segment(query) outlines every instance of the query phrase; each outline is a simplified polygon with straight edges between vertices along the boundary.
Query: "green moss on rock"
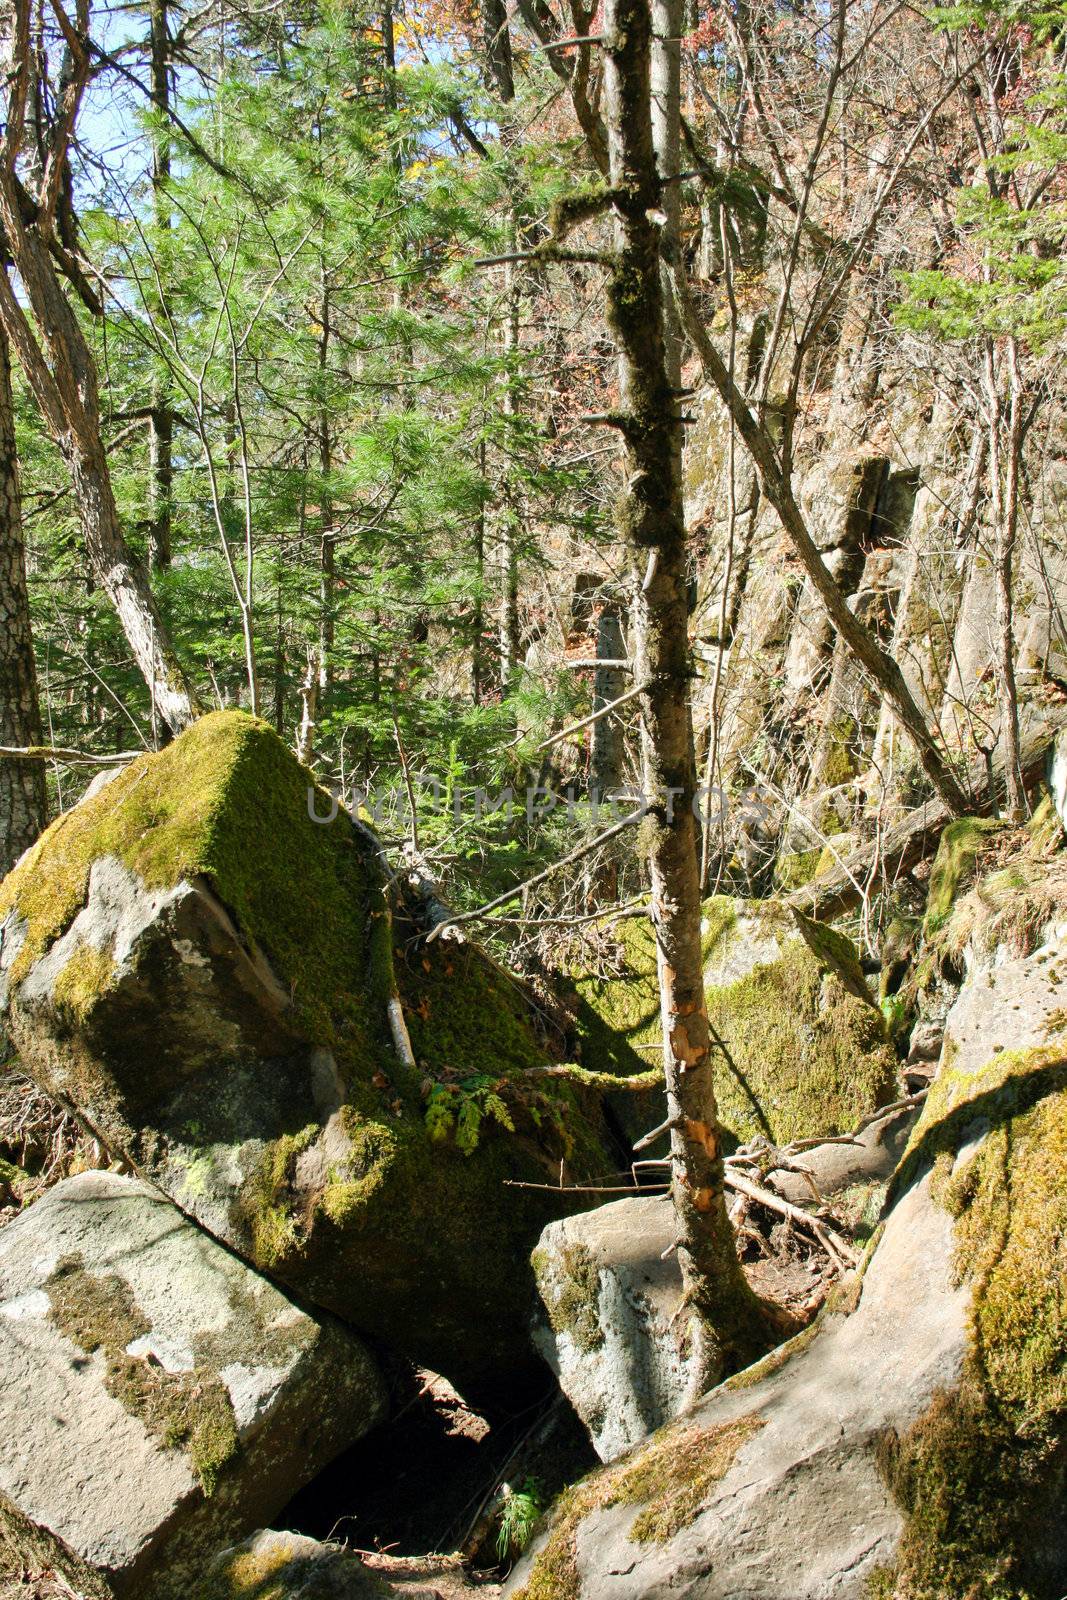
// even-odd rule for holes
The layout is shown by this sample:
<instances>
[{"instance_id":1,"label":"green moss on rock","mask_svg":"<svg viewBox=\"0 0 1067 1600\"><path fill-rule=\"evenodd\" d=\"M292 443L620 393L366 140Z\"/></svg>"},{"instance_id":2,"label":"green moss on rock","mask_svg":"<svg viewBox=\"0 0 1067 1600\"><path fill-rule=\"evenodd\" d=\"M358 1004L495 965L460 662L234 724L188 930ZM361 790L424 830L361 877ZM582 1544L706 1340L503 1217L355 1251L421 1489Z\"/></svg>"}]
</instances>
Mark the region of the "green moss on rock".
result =
<instances>
[{"instance_id":1,"label":"green moss on rock","mask_svg":"<svg viewBox=\"0 0 1067 1600\"><path fill-rule=\"evenodd\" d=\"M239 711L204 716L164 751L136 759L101 791L55 823L0 889L0 915L15 910L22 923L11 1008L23 1053L143 1172L239 1253L310 1299L458 1381L528 1357L529 1253L544 1225L580 1202L506 1184L557 1179L562 1161L572 1182L612 1166L596 1084L536 1074L548 1055L528 993L472 943L421 942L391 916L378 851L342 810L328 825L309 818L310 775L268 725ZM244 948L267 960L289 1002L280 1021L227 943L216 972L204 973L151 924L117 973L84 945L72 954L49 1003L19 1001L20 977L64 934L86 900L93 862L113 856L152 891L203 878L230 914ZM437 1084L457 1101L456 1137L433 1142L423 1099ZM419 1068L404 1068L391 1041L387 1006L398 990ZM156 1051L158 1007L165 1003L170 1024Z\"/></svg>"},{"instance_id":2,"label":"green moss on rock","mask_svg":"<svg viewBox=\"0 0 1067 1600\"><path fill-rule=\"evenodd\" d=\"M785 853L778 857L775 864L775 884L787 892L801 887L810 881L816 875L819 868L822 852L821 847L817 846L808 850Z\"/></svg>"},{"instance_id":3,"label":"green moss on rock","mask_svg":"<svg viewBox=\"0 0 1067 1600\"><path fill-rule=\"evenodd\" d=\"M923 931L927 937L937 932L947 921L958 898L972 880L978 860L995 835L1003 830L1004 824L993 819L966 817L951 822L943 831L931 872Z\"/></svg>"},{"instance_id":4,"label":"green moss on rock","mask_svg":"<svg viewBox=\"0 0 1067 1600\"><path fill-rule=\"evenodd\" d=\"M614 1506L641 1506L628 1536L636 1543L665 1542L694 1520L707 1501L714 1486L726 1475L743 1445L764 1425L761 1417L749 1415L708 1429L680 1420L661 1429L623 1461L590 1475L560 1497L553 1509L547 1539L535 1557L529 1577L513 1600L580 1600L580 1580L577 1563L577 1533L583 1521L594 1512Z\"/></svg>"},{"instance_id":5,"label":"green moss on rock","mask_svg":"<svg viewBox=\"0 0 1067 1600\"><path fill-rule=\"evenodd\" d=\"M720 1118L740 1142L767 1130L776 1143L850 1130L861 1116L890 1098L896 1065L880 1013L850 991L800 940L785 946L777 961L757 964L747 976L728 986L708 990L709 1017L725 1045L725 1066L716 1073Z\"/></svg>"},{"instance_id":6,"label":"green moss on rock","mask_svg":"<svg viewBox=\"0 0 1067 1600\"><path fill-rule=\"evenodd\" d=\"M236 1423L228 1391L216 1372L198 1366L189 1372L173 1373L129 1354L127 1346L150 1331L150 1325L136 1303L128 1284L116 1275L95 1275L87 1272L78 1256L62 1260L46 1284L52 1321L83 1353L104 1355L106 1391L142 1422L147 1431L167 1449L184 1448L206 1496L213 1494L222 1471L239 1449Z\"/></svg>"},{"instance_id":7,"label":"green moss on rock","mask_svg":"<svg viewBox=\"0 0 1067 1600\"><path fill-rule=\"evenodd\" d=\"M723 1047L716 1050L716 1090L721 1121L738 1143L761 1133L779 1142L850 1130L859 1118L891 1097L897 1065L881 1014L871 1002L855 949L839 931L799 916L775 902L745 902L716 896L703 907L703 954L711 981L706 992L710 1021ZM591 1067L630 1076L647 1066L661 1038L653 930L641 919L619 927L618 976L579 980L577 987L585 1005L579 1019L583 1034L582 1059ZM769 959L751 962L753 945Z\"/></svg>"},{"instance_id":8,"label":"green moss on rock","mask_svg":"<svg viewBox=\"0 0 1067 1600\"><path fill-rule=\"evenodd\" d=\"M531 1259L540 1294L554 1332L568 1335L579 1349L588 1354L602 1345L604 1336L600 1323L599 1306L600 1275L598 1265L586 1247L576 1243L566 1246L551 1258L542 1250L535 1251Z\"/></svg>"},{"instance_id":9,"label":"green moss on rock","mask_svg":"<svg viewBox=\"0 0 1067 1600\"><path fill-rule=\"evenodd\" d=\"M311 1040L360 1060L367 1052L367 975L375 922L387 923L379 869L371 851L342 817L328 826L312 822L307 811L310 777L267 723L239 711L220 711L201 718L162 752L137 757L98 793L55 821L0 887L0 919L14 909L26 923L25 940L11 972L15 983L67 928L86 901L91 867L102 856L115 856L150 889L164 889L203 874L233 914L247 943L262 950L291 995L294 1015ZM77 972L71 985L83 1010L88 1002L84 972ZM319 796L320 812L329 814L325 797Z\"/></svg>"},{"instance_id":10,"label":"green moss on rock","mask_svg":"<svg viewBox=\"0 0 1067 1600\"><path fill-rule=\"evenodd\" d=\"M67 961L55 982L53 996L56 1004L67 1011L78 1021L83 1020L97 1000L110 987L115 971L114 963L109 953L88 944L80 944Z\"/></svg>"},{"instance_id":11,"label":"green moss on rock","mask_svg":"<svg viewBox=\"0 0 1067 1600\"><path fill-rule=\"evenodd\" d=\"M1046 1600L1063 1570L1062 1508L1067 1481L1067 1313L1063 1293L1067 1260L1067 1055L1051 1046L1024 1053L1001 1053L978 1075L949 1071L935 1084L897 1186L933 1165L936 1195L954 1218L956 1278L971 1287L968 1352L958 1387L938 1394L925 1414L902 1436L890 1435L881 1448L882 1469L908 1519L899 1551L895 1597L905 1600ZM985 1135L971 1154L965 1152L976 1131Z\"/></svg>"}]
</instances>

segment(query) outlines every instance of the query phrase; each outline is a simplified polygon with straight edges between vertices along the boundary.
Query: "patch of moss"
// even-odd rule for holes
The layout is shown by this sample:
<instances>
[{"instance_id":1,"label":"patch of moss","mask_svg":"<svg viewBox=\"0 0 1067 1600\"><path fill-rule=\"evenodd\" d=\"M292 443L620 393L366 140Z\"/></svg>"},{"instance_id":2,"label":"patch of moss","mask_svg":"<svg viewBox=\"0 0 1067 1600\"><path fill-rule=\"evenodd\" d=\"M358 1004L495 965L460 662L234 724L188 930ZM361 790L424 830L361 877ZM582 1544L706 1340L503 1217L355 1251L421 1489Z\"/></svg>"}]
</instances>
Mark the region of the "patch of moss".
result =
<instances>
[{"instance_id":1,"label":"patch of moss","mask_svg":"<svg viewBox=\"0 0 1067 1600\"><path fill-rule=\"evenodd\" d=\"M24 1187L32 1183L31 1176L21 1168L0 1156L0 1195L6 1194L17 1202L21 1202Z\"/></svg>"},{"instance_id":2,"label":"patch of moss","mask_svg":"<svg viewBox=\"0 0 1067 1600\"><path fill-rule=\"evenodd\" d=\"M218 1563L208 1579L196 1591L194 1600L285 1600L292 1592L288 1580L291 1576L295 1553L280 1540L261 1553L251 1549L238 1549Z\"/></svg>"},{"instance_id":3,"label":"patch of moss","mask_svg":"<svg viewBox=\"0 0 1067 1600\"><path fill-rule=\"evenodd\" d=\"M55 981L53 995L56 1004L67 1011L78 1021L83 1020L97 1000L110 987L115 971L114 963L109 953L87 943L81 943L65 964Z\"/></svg>"},{"instance_id":4,"label":"patch of moss","mask_svg":"<svg viewBox=\"0 0 1067 1600\"><path fill-rule=\"evenodd\" d=\"M637 1542L666 1542L697 1515L712 1489L726 1474L743 1444L764 1426L763 1419L753 1414L714 1428L687 1427L653 1441L634 1461L615 1490L616 1503L645 1503L630 1529L630 1537Z\"/></svg>"},{"instance_id":5,"label":"patch of moss","mask_svg":"<svg viewBox=\"0 0 1067 1600\"><path fill-rule=\"evenodd\" d=\"M808 850L781 854L776 859L774 876L776 885L783 890L790 891L801 887L812 879L818 871L822 852L821 847L817 846Z\"/></svg>"},{"instance_id":6,"label":"patch of moss","mask_svg":"<svg viewBox=\"0 0 1067 1600\"><path fill-rule=\"evenodd\" d=\"M859 1244L865 1244L873 1235L878 1225L882 1211L888 1186L886 1182L870 1181L851 1185L833 1195L833 1209L835 1216L845 1223L852 1238Z\"/></svg>"},{"instance_id":7,"label":"patch of moss","mask_svg":"<svg viewBox=\"0 0 1067 1600\"><path fill-rule=\"evenodd\" d=\"M880 1012L872 1005L853 945L836 930L794 914L772 901L748 905L725 896L708 899L703 908L702 952L708 965L727 954L740 911L757 914L761 925L781 933L781 958L758 965L737 981L707 988L709 1018L725 1049L716 1049L716 1089L720 1118L730 1140L740 1142L760 1133L779 1142L850 1130L861 1116L889 1099L895 1079L895 1058ZM635 919L618 927L619 953L617 976L579 980L584 1060L592 1067L631 1076L646 1068L661 1038L654 932L646 921Z\"/></svg>"},{"instance_id":8,"label":"patch of moss","mask_svg":"<svg viewBox=\"0 0 1067 1600\"><path fill-rule=\"evenodd\" d=\"M759 1360L727 1379L722 1387L731 1391L741 1391L753 1388L782 1369L792 1357L800 1354L812 1344L821 1329L821 1313L809 1326L782 1343Z\"/></svg>"},{"instance_id":9,"label":"patch of moss","mask_svg":"<svg viewBox=\"0 0 1067 1600\"><path fill-rule=\"evenodd\" d=\"M871 996L856 949L851 940L829 924L809 917L794 908L792 913L794 921L805 942L823 966L836 973L846 988L859 999L871 1003Z\"/></svg>"},{"instance_id":10,"label":"patch of moss","mask_svg":"<svg viewBox=\"0 0 1067 1600\"><path fill-rule=\"evenodd\" d=\"M660 1002L656 968L655 934L650 922L643 918L622 919L611 928L618 950L615 976L576 976L576 989L583 1004L580 1019L583 1060L594 1069L612 1071L618 1076L628 1076L645 1070L655 1058L653 1053L660 1040Z\"/></svg>"},{"instance_id":11,"label":"patch of moss","mask_svg":"<svg viewBox=\"0 0 1067 1600\"><path fill-rule=\"evenodd\" d=\"M822 788L837 788L851 781L859 769L857 759L852 747L856 734L856 725L853 719L846 715L832 720L825 730L819 781Z\"/></svg>"},{"instance_id":12,"label":"patch of moss","mask_svg":"<svg viewBox=\"0 0 1067 1600\"><path fill-rule=\"evenodd\" d=\"M449 1071L494 1076L543 1064L546 1052L533 1030L531 1003L518 982L492 963L476 945L439 940L432 944L419 946L408 959L397 963L397 979L416 1061L439 1076Z\"/></svg>"},{"instance_id":13,"label":"patch of moss","mask_svg":"<svg viewBox=\"0 0 1067 1600\"><path fill-rule=\"evenodd\" d=\"M561 1496L554 1509L547 1540L535 1557L529 1577L513 1600L578 1600L580 1593L576 1540L581 1523L594 1511L620 1505L643 1506L630 1528L630 1538L638 1543L664 1542L695 1519L715 1485L726 1475L743 1445L764 1425L761 1417L750 1415L707 1429L680 1420L660 1430L623 1461L591 1475Z\"/></svg>"},{"instance_id":14,"label":"patch of moss","mask_svg":"<svg viewBox=\"0 0 1067 1600\"><path fill-rule=\"evenodd\" d=\"M757 965L747 976L732 985L707 991L709 1017L726 1047L724 1066L717 1069L716 1085L721 1119L740 1141L769 1129L776 1143L850 1130L862 1115L889 1100L895 1076L895 1060L880 1013L867 1001L861 1000L800 941L786 946L778 961Z\"/></svg>"},{"instance_id":15,"label":"patch of moss","mask_svg":"<svg viewBox=\"0 0 1067 1600\"><path fill-rule=\"evenodd\" d=\"M968 1351L958 1388L937 1395L926 1413L901 1437L887 1436L881 1450L882 1469L907 1518L899 1553L897 1600L1046 1600L1061 1573L1058 1525L1067 1478L1067 1309L1062 1292L1067 1270L1067 1063L1061 1048L1044 1047L1031 1052L1001 1053L978 1075L950 1071L935 1083L899 1182L908 1182L933 1163L937 1196L954 1218L956 1280L971 1286ZM976 1149L959 1159L977 1129L985 1134Z\"/></svg>"},{"instance_id":16,"label":"patch of moss","mask_svg":"<svg viewBox=\"0 0 1067 1600\"><path fill-rule=\"evenodd\" d=\"M312 1547L310 1552L291 1536L280 1534L261 1535L246 1545L226 1553L214 1562L207 1578L192 1591L191 1600L287 1600L298 1593L301 1600L336 1600L343 1590L345 1600L387 1600L390 1592L362 1565L358 1557L336 1548Z\"/></svg>"},{"instance_id":17,"label":"patch of moss","mask_svg":"<svg viewBox=\"0 0 1067 1600\"><path fill-rule=\"evenodd\" d=\"M897 1568L881 1564L864 1579L864 1600L894 1600L897 1580Z\"/></svg>"},{"instance_id":18,"label":"patch of moss","mask_svg":"<svg viewBox=\"0 0 1067 1600\"><path fill-rule=\"evenodd\" d=\"M1046 853L1063 846L1064 841L1064 828L1050 794L1046 793L1039 801L1025 827L1025 831L1039 851Z\"/></svg>"},{"instance_id":19,"label":"patch of moss","mask_svg":"<svg viewBox=\"0 0 1067 1600\"><path fill-rule=\"evenodd\" d=\"M102 1353L105 1361L105 1388L166 1448L185 1448L206 1496L213 1495L221 1473L238 1449L237 1428L229 1393L215 1372L198 1367L188 1372L170 1373L161 1366L127 1354L127 1346L151 1330L126 1281L112 1274L98 1276L87 1271L78 1255L61 1261L45 1285L50 1301L50 1317L57 1327L85 1354Z\"/></svg>"},{"instance_id":20,"label":"patch of moss","mask_svg":"<svg viewBox=\"0 0 1067 1600\"><path fill-rule=\"evenodd\" d=\"M291 1186L296 1160L314 1141L320 1130L316 1124L310 1124L298 1133L281 1136L268 1146L242 1189L239 1204L240 1210L249 1227L257 1263L270 1268L302 1242L303 1231L294 1208Z\"/></svg>"},{"instance_id":21,"label":"patch of moss","mask_svg":"<svg viewBox=\"0 0 1067 1600\"><path fill-rule=\"evenodd\" d=\"M993 836L1002 831L1005 825L1001 822L986 818L964 817L951 822L943 831L930 875L926 911L923 926L924 936L929 937L945 925L957 899L972 879L978 860Z\"/></svg>"},{"instance_id":22,"label":"patch of moss","mask_svg":"<svg viewBox=\"0 0 1067 1600\"><path fill-rule=\"evenodd\" d=\"M578 1243L565 1246L551 1261L544 1251L535 1251L531 1259L540 1294L554 1333L568 1335L580 1350L588 1354L602 1345L604 1337L599 1318L600 1268L586 1247Z\"/></svg>"}]
</instances>

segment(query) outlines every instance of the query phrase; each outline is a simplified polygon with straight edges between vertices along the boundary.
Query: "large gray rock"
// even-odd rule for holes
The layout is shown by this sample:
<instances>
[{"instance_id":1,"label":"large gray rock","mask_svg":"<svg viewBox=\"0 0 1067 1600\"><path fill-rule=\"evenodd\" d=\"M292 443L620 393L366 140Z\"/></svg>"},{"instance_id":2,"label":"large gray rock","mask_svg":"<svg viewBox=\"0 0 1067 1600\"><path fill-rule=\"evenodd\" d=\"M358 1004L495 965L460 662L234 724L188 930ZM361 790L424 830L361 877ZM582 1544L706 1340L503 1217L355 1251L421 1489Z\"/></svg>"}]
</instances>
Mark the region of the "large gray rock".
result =
<instances>
[{"instance_id":1,"label":"large gray rock","mask_svg":"<svg viewBox=\"0 0 1067 1600\"><path fill-rule=\"evenodd\" d=\"M1067 1147L1067 1040L1061 994L1067 974L1067 952L1059 942L966 985L948 1025L943 1066L891 1187L891 1209L851 1310L843 1303L781 1350L721 1386L665 1429L573 1490L504 1592L514 1600L566 1594L573 1600L862 1600L877 1595L992 1593L1060 1596L1067 1588L1067 1533L1061 1460L1067 1436L1062 1374L1067 1366L1067 1331L1062 1314L1065 1154Z\"/></svg>"},{"instance_id":2,"label":"large gray rock","mask_svg":"<svg viewBox=\"0 0 1067 1600\"><path fill-rule=\"evenodd\" d=\"M684 1348L684 1320L675 1320L683 1293L676 1255L663 1256L676 1243L677 1229L672 1205L667 1197L625 1199L548 1225L532 1258L545 1315L534 1326L534 1343L556 1373L561 1386L587 1428L600 1460L611 1461L697 1398L698 1368Z\"/></svg>"},{"instance_id":3,"label":"large gray rock","mask_svg":"<svg viewBox=\"0 0 1067 1600\"><path fill-rule=\"evenodd\" d=\"M381 1419L386 1408L386 1387L364 1345L334 1322L315 1320L186 1219L156 1190L136 1179L95 1171L62 1182L0 1232L0 1524L8 1541L59 1568L74 1586L96 1596L186 1596L206 1557L269 1519L336 1454Z\"/></svg>"},{"instance_id":4,"label":"large gray rock","mask_svg":"<svg viewBox=\"0 0 1067 1600\"><path fill-rule=\"evenodd\" d=\"M865 1277L860 1307L850 1316L827 1315L811 1345L749 1388L724 1386L612 1469L621 1476L674 1438L680 1455L691 1429L709 1453L722 1429L751 1421L751 1431L693 1519L663 1540L630 1537L636 1518L647 1502L628 1498L590 1510L576 1531L575 1562L580 1600L723 1600L740 1595L758 1600L865 1600L865 1584L878 1567L892 1561L903 1522L879 1470L874 1446L886 1427L905 1428L925 1410L935 1392L955 1386L963 1360L967 1293L952 1286L952 1222L931 1204L928 1177L902 1200ZM528 1561L504 1591L518 1596L530 1574Z\"/></svg>"}]
</instances>

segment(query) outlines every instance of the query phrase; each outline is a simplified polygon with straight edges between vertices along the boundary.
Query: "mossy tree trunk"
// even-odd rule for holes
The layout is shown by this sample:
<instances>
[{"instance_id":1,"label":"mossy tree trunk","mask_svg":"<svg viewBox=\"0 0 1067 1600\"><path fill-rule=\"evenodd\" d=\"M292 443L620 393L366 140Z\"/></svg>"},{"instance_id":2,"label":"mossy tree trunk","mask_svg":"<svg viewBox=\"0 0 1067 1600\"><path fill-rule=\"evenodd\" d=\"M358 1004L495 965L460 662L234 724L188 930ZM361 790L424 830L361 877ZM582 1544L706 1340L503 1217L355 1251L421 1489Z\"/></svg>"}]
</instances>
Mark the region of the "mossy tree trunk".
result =
<instances>
[{"instance_id":1,"label":"mossy tree trunk","mask_svg":"<svg viewBox=\"0 0 1067 1600\"><path fill-rule=\"evenodd\" d=\"M672 1191L679 1222L679 1254L689 1315L689 1336L698 1343L702 1381L710 1383L751 1354L760 1337L760 1312L741 1272L724 1200L722 1156L703 981L695 805L696 782L690 721L686 549L678 443L679 399L672 376L661 271L662 187L656 165L651 112L651 15L647 0L607 0L604 19L605 99L616 248L608 287L608 314L619 352L621 407L617 420L625 446L627 487L619 509L620 530L633 552L639 587L636 610L636 674L648 687L642 696L643 762L649 812L646 822L671 1131Z\"/></svg>"},{"instance_id":2,"label":"mossy tree trunk","mask_svg":"<svg viewBox=\"0 0 1067 1600\"><path fill-rule=\"evenodd\" d=\"M20 748L42 744L42 733L28 597L8 344L0 329L0 744ZM0 877L4 876L43 829L46 818L46 791L43 763L0 759Z\"/></svg>"}]
</instances>

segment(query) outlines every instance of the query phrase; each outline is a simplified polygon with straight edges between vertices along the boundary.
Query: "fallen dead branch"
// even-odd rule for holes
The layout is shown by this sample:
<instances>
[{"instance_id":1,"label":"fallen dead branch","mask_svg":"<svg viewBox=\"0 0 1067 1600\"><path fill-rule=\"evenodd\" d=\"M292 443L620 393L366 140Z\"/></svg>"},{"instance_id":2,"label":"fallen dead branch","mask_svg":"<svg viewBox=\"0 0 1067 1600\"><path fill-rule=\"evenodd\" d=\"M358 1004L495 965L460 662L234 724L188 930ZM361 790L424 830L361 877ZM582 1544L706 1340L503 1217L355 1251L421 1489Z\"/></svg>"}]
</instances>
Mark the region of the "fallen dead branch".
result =
<instances>
[{"instance_id":1,"label":"fallen dead branch","mask_svg":"<svg viewBox=\"0 0 1067 1600\"><path fill-rule=\"evenodd\" d=\"M742 1174L733 1167L727 1167L725 1175L726 1187L782 1215L812 1234L828 1255L844 1270L850 1270L858 1264L859 1256L835 1229L825 1221L773 1193Z\"/></svg>"},{"instance_id":2,"label":"fallen dead branch","mask_svg":"<svg viewBox=\"0 0 1067 1600\"><path fill-rule=\"evenodd\" d=\"M0 759L30 762L45 762L54 761L67 765L95 766L105 768L127 764L140 755L146 754L144 750L132 750L110 754L93 754L75 749L53 746L8 747L0 745Z\"/></svg>"},{"instance_id":3,"label":"fallen dead branch","mask_svg":"<svg viewBox=\"0 0 1067 1600\"><path fill-rule=\"evenodd\" d=\"M887 830L881 838L849 854L838 867L787 896L786 904L818 920L831 920L857 905L863 897L858 885L867 882L872 866L880 862L881 871L890 879L906 872L935 851L942 833L954 815L944 803L932 800ZM1067 718L1062 714L1048 717L1026 733L1020 744L1020 760L1025 788L1031 789L1042 776L1049 748L1058 730L1067 724ZM990 793L986 765L982 760L971 767L965 787L973 815L989 815L1003 798L1003 768L994 768L994 795Z\"/></svg>"}]
</instances>

